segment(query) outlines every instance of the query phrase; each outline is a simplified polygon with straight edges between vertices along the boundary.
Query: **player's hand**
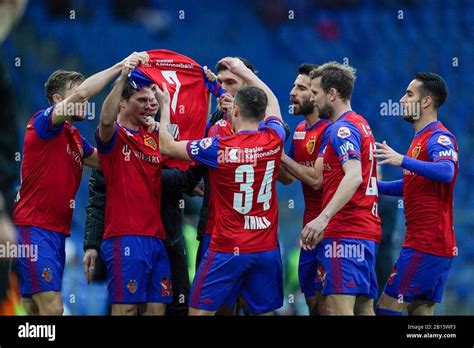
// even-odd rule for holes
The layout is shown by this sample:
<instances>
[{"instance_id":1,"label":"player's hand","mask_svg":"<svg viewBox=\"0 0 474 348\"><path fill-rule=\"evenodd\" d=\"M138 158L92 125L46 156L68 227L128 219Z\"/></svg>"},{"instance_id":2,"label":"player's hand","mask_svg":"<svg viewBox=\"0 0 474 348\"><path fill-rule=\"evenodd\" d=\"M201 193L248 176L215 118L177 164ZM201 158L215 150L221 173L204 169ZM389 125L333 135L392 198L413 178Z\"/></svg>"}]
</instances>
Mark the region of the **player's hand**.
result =
<instances>
[{"instance_id":1,"label":"player's hand","mask_svg":"<svg viewBox=\"0 0 474 348\"><path fill-rule=\"evenodd\" d=\"M95 267L96 261L98 254L97 250L93 249L87 249L84 256L83 261L83 267L87 284L91 282L93 275L95 271Z\"/></svg>"},{"instance_id":2,"label":"player's hand","mask_svg":"<svg viewBox=\"0 0 474 348\"><path fill-rule=\"evenodd\" d=\"M403 159L404 156L400 154L395 151L389 146L387 145L386 141L382 141L384 142L382 143L375 142L376 147L373 151L374 155L375 158L380 159L382 160L377 163L381 165L384 164L389 164L395 166L401 166Z\"/></svg>"},{"instance_id":3,"label":"player's hand","mask_svg":"<svg viewBox=\"0 0 474 348\"><path fill-rule=\"evenodd\" d=\"M228 114L231 110L233 106L234 102L234 98L229 94L226 93L219 98L218 105L219 109L223 111L224 113Z\"/></svg>"},{"instance_id":4,"label":"player's hand","mask_svg":"<svg viewBox=\"0 0 474 348\"><path fill-rule=\"evenodd\" d=\"M140 52L134 52L127 57L121 62L124 63L128 61L138 61L138 64L146 65L149 61L149 56L147 52L146 51L142 51Z\"/></svg>"},{"instance_id":5,"label":"player's hand","mask_svg":"<svg viewBox=\"0 0 474 348\"><path fill-rule=\"evenodd\" d=\"M144 121L143 125L148 128L147 131L147 132L151 134L152 133L159 130L160 123L154 120L155 119L151 116L147 116Z\"/></svg>"},{"instance_id":6,"label":"player's hand","mask_svg":"<svg viewBox=\"0 0 474 348\"><path fill-rule=\"evenodd\" d=\"M310 250L314 249L319 242L323 239L324 235L324 230L330 221L323 215L319 215L318 217L306 224L302 232L300 242L300 246L305 250Z\"/></svg>"},{"instance_id":7,"label":"player's hand","mask_svg":"<svg viewBox=\"0 0 474 348\"><path fill-rule=\"evenodd\" d=\"M165 105L169 105L170 103L170 95L166 85L167 84L163 82L161 88L157 85L155 91L155 96L158 101L160 105L160 107L163 107Z\"/></svg>"},{"instance_id":8,"label":"player's hand","mask_svg":"<svg viewBox=\"0 0 474 348\"><path fill-rule=\"evenodd\" d=\"M245 65L240 59L233 57L225 57L218 62L222 64L226 67L227 71L228 70L232 73L233 73L243 78L244 80L248 80L255 76L255 74L247 67Z\"/></svg>"},{"instance_id":9,"label":"player's hand","mask_svg":"<svg viewBox=\"0 0 474 348\"><path fill-rule=\"evenodd\" d=\"M194 188L192 192L194 195L199 196L204 196L204 184L202 183L198 183Z\"/></svg>"},{"instance_id":10,"label":"player's hand","mask_svg":"<svg viewBox=\"0 0 474 348\"><path fill-rule=\"evenodd\" d=\"M203 67L205 73L206 79L211 82L213 82L217 80L217 76L206 66Z\"/></svg>"},{"instance_id":11,"label":"player's hand","mask_svg":"<svg viewBox=\"0 0 474 348\"><path fill-rule=\"evenodd\" d=\"M137 66L140 64L144 64L148 63L149 59L148 53L144 52L135 52L128 56L122 63L122 69L121 76L123 77L127 77L130 72L131 71Z\"/></svg>"}]
</instances>

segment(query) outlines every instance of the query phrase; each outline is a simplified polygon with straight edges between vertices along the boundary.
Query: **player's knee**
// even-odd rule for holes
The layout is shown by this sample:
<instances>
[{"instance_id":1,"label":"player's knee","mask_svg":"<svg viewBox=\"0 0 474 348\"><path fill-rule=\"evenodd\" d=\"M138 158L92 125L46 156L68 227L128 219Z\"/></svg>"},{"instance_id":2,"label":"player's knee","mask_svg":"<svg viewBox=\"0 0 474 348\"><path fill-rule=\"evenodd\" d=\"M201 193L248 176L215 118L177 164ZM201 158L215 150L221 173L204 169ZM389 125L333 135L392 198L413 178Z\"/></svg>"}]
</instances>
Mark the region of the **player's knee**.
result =
<instances>
[{"instance_id":1,"label":"player's knee","mask_svg":"<svg viewBox=\"0 0 474 348\"><path fill-rule=\"evenodd\" d=\"M137 306L133 305L112 305L112 310L111 314L115 316L134 316L138 314L138 310Z\"/></svg>"},{"instance_id":2,"label":"player's knee","mask_svg":"<svg viewBox=\"0 0 474 348\"><path fill-rule=\"evenodd\" d=\"M39 309L39 315L59 316L62 316L64 311L63 304L56 301L54 301L46 305L41 306Z\"/></svg>"}]
</instances>

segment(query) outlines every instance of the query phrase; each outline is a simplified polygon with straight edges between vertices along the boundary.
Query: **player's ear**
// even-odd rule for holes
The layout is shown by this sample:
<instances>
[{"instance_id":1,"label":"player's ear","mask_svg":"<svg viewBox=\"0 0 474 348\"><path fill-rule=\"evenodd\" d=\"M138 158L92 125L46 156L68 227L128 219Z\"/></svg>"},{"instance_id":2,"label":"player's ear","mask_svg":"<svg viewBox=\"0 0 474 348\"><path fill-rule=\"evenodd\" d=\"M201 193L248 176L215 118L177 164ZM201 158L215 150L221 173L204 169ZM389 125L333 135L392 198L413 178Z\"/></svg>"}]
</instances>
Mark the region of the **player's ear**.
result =
<instances>
[{"instance_id":1,"label":"player's ear","mask_svg":"<svg viewBox=\"0 0 474 348\"><path fill-rule=\"evenodd\" d=\"M119 104L120 108L125 108L126 106L126 100L122 97L121 96L120 102Z\"/></svg>"},{"instance_id":2,"label":"player's ear","mask_svg":"<svg viewBox=\"0 0 474 348\"><path fill-rule=\"evenodd\" d=\"M433 101L431 96L427 96L423 98L422 97L421 104L423 109L428 108L433 104Z\"/></svg>"},{"instance_id":3,"label":"player's ear","mask_svg":"<svg viewBox=\"0 0 474 348\"><path fill-rule=\"evenodd\" d=\"M59 94L55 93L54 95L53 93L52 99L54 104L58 104L62 101L63 101L64 98Z\"/></svg>"},{"instance_id":4,"label":"player's ear","mask_svg":"<svg viewBox=\"0 0 474 348\"><path fill-rule=\"evenodd\" d=\"M335 101L337 97L337 93L338 93L336 89L335 88L331 88L329 92L329 98L331 102L334 102Z\"/></svg>"}]
</instances>

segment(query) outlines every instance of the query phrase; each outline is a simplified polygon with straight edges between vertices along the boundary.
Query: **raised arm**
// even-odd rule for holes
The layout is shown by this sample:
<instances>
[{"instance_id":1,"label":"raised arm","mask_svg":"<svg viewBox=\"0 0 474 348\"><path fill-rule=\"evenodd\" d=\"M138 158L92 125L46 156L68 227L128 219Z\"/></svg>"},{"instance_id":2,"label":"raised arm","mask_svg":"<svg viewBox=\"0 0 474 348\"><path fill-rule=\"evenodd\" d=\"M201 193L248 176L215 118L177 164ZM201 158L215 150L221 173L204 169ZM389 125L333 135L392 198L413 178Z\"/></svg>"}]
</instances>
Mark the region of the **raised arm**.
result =
<instances>
[{"instance_id":1,"label":"raised arm","mask_svg":"<svg viewBox=\"0 0 474 348\"><path fill-rule=\"evenodd\" d=\"M281 113L279 105L278 100L275 95L269 87L254 73L248 68L245 65L240 59L231 57L227 57L220 60L220 64L221 63L231 72L243 78L245 82L249 85L255 86L260 88L265 91L267 95L268 101L265 117L273 116L281 119Z\"/></svg>"},{"instance_id":2,"label":"raised arm","mask_svg":"<svg viewBox=\"0 0 474 348\"><path fill-rule=\"evenodd\" d=\"M56 105L53 112L51 123L56 127L67 120L71 121L73 117L80 119L84 119L86 115L75 115L76 107L70 107L70 104L78 104L86 102L91 97L99 93L103 88L109 84L112 80L121 70L127 60L134 55L137 55L143 58L148 56L146 52L139 53L133 53L131 56L107 69L93 75L87 79L73 91L71 95Z\"/></svg>"},{"instance_id":3,"label":"raised arm","mask_svg":"<svg viewBox=\"0 0 474 348\"><path fill-rule=\"evenodd\" d=\"M123 90L127 81L127 77L131 70L133 70L139 63L146 63L148 60L148 54L134 53L125 60L122 67L120 76L113 88L105 100L102 107L99 126L99 137L102 142L108 142L112 137L114 133L115 121L116 121L120 106L120 101Z\"/></svg>"}]
</instances>

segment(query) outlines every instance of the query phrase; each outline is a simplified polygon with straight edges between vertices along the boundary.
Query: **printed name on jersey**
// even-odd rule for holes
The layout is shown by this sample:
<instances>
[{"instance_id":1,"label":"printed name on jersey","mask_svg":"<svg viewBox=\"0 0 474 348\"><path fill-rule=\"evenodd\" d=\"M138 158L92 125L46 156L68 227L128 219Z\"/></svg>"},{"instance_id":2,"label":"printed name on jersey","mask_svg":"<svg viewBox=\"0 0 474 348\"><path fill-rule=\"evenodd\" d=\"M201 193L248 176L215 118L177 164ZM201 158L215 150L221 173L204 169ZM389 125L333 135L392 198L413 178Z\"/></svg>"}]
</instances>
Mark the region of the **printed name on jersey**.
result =
<instances>
[{"instance_id":1,"label":"printed name on jersey","mask_svg":"<svg viewBox=\"0 0 474 348\"><path fill-rule=\"evenodd\" d=\"M306 144L306 148L309 154L311 155L314 151L316 142L316 138L315 136L311 136L311 137Z\"/></svg>"},{"instance_id":2,"label":"printed name on jersey","mask_svg":"<svg viewBox=\"0 0 474 348\"><path fill-rule=\"evenodd\" d=\"M150 137L144 137L144 145L149 147L156 151L157 148L157 144L154 138Z\"/></svg>"},{"instance_id":3,"label":"printed name on jersey","mask_svg":"<svg viewBox=\"0 0 474 348\"><path fill-rule=\"evenodd\" d=\"M338 129L337 136L344 139L350 136L351 134L350 129L347 127L341 127Z\"/></svg>"},{"instance_id":4,"label":"printed name on jersey","mask_svg":"<svg viewBox=\"0 0 474 348\"><path fill-rule=\"evenodd\" d=\"M419 154L421 150L421 146L415 146L417 147L413 148L412 153L412 158L416 159Z\"/></svg>"},{"instance_id":5,"label":"printed name on jersey","mask_svg":"<svg viewBox=\"0 0 474 348\"><path fill-rule=\"evenodd\" d=\"M342 154L345 155L350 151L354 151L354 145L348 141L347 141L339 147Z\"/></svg>"},{"instance_id":6,"label":"printed name on jersey","mask_svg":"<svg viewBox=\"0 0 474 348\"><path fill-rule=\"evenodd\" d=\"M264 229L269 228L271 224L269 220L264 216L265 217L254 216L250 216L246 215L245 217L244 215L245 221L244 229L256 230L260 229Z\"/></svg>"},{"instance_id":7,"label":"printed name on jersey","mask_svg":"<svg viewBox=\"0 0 474 348\"><path fill-rule=\"evenodd\" d=\"M296 140L304 140L306 135L306 131L295 131L294 134L293 139Z\"/></svg>"},{"instance_id":8,"label":"printed name on jersey","mask_svg":"<svg viewBox=\"0 0 474 348\"><path fill-rule=\"evenodd\" d=\"M210 147L212 144L212 138L208 137L209 138L205 138L200 141L200 144L199 144L202 149L206 149Z\"/></svg>"},{"instance_id":9,"label":"printed name on jersey","mask_svg":"<svg viewBox=\"0 0 474 348\"><path fill-rule=\"evenodd\" d=\"M438 143L445 146L451 145L452 143L448 136L442 135L440 135L438 139Z\"/></svg>"},{"instance_id":10,"label":"printed name on jersey","mask_svg":"<svg viewBox=\"0 0 474 348\"><path fill-rule=\"evenodd\" d=\"M441 151L439 152L438 157L449 157L453 159L455 161L457 161L457 156L458 158L456 151L455 151L452 149L448 150Z\"/></svg>"}]
</instances>

